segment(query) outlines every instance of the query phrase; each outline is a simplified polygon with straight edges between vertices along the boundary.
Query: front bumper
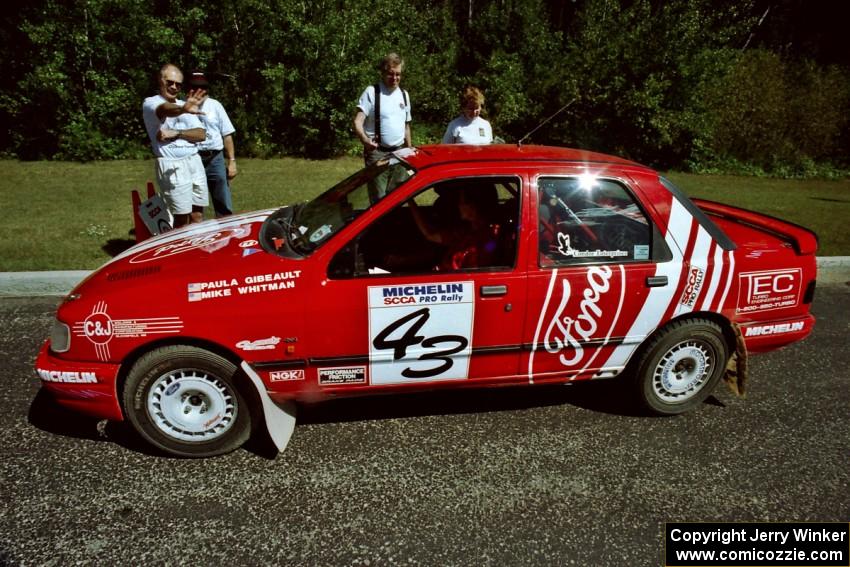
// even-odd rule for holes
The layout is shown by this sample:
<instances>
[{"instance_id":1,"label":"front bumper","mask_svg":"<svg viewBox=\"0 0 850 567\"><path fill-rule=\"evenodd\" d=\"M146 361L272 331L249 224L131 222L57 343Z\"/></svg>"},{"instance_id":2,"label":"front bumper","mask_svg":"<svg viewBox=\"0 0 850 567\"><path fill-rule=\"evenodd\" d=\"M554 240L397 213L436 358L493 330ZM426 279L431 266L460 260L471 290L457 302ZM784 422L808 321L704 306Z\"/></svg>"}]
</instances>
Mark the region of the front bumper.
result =
<instances>
[{"instance_id":1,"label":"front bumper","mask_svg":"<svg viewBox=\"0 0 850 567\"><path fill-rule=\"evenodd\" d=\"M117 378L120 366L116 364L68 361L54 356L49 349L49 340L42 346L36 361L35 369L44 389L51 394L59 405L84 414L99 418L120 421L124 419L117 393Z\"/></svg>"}]
</instances>

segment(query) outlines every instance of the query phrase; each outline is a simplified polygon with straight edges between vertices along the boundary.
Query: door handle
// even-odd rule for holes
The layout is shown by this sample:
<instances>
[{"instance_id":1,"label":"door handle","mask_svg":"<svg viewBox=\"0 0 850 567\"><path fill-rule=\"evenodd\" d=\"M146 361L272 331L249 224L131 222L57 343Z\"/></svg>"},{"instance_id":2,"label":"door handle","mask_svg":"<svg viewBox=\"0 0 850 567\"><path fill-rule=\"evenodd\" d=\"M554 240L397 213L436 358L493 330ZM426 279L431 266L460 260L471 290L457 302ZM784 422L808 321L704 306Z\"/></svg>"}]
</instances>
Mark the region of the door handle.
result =
<instances>
[{"instance_id":1,"label":"door handle","mask_svg":"<svg viewBox=\"0 0 850 567\"><path fill-rule=\"evenodd\" d=\"M484 285L480 287L480 293L481 297L495 297L502 296L506 295L507 291L507 285Z\"/></svg>"},{"instance_id":2,"label":"door handle","mask_svg":"<svg viewBox=\"0 0 850 567\"><path fill-rule=\"evenodd\" d=\"M650 276L646 278L646 287L663 287L668 284L668 280L667 276Z\"/></svg>"}]
</instances>

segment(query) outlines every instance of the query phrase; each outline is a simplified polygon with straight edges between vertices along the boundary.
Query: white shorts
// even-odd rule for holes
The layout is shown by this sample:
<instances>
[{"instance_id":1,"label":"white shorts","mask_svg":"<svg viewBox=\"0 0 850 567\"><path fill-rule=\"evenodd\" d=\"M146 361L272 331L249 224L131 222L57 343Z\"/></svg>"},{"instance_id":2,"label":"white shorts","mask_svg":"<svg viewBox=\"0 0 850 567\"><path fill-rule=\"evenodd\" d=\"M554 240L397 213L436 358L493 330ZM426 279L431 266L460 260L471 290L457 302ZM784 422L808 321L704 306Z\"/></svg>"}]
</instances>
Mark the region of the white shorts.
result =
<instances>
[{"instance_id":1,"label":"white shorts","mask_svg":"<svg viewBox=\"0 0 850 567\"><path fill-rule=\"evenodd\" d=\"M173 214L187 214L192 212L193 206L204 207L208 206L208 192L205 171L201 158L196 154L182 158L156 158L156 179L169 210Z\"/></svg>"}]
</instances>

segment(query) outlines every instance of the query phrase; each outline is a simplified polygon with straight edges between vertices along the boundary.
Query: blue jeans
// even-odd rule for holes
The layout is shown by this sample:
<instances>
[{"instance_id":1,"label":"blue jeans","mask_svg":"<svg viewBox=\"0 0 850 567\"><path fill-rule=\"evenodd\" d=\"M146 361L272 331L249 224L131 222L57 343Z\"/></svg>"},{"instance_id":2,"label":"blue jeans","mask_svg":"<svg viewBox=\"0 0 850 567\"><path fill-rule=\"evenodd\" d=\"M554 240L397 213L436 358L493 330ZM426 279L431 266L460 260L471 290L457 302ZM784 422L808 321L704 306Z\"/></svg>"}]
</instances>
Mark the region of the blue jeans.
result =
<instances>
[{"instance_id":1,"label":"blue jeans","mask_svg":"<svg viewBox=\"0 0 850 567\"><path fill-rule=\"evenodd\" d=\"M209 191L216 218L233 214L231 192L229 186L223 151L217 151L211 156L207 158L202 157Z\"/></svg>"}]
</instances>

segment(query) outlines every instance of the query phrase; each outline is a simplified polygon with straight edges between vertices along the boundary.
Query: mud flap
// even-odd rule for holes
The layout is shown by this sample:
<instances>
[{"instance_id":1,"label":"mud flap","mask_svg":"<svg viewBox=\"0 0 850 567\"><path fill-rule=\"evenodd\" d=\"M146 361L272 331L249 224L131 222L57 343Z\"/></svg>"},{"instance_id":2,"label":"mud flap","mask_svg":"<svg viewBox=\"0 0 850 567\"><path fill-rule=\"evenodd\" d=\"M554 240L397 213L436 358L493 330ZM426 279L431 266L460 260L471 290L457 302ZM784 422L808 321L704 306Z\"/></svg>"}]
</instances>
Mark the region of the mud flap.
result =
<instances>
[{"instance_id":1,"label":"mud flap","mask_svg":"<svg viewBox=\"0 0 850 567\"><path fill-rule=\"evenodd\" d=\"M724 380L731 391L738 396L742 398L746 397L746 384L748 380L748 355L742 332L739 326L733 323L732 327L735 333L736 342L735 351L730 358L724 376Z\"/></svg>"},{"instance_id":2,"label":"mud flap","mask_svg":"<svg viewBox=\"0 0 850 567\"><path fill-rule=\"evenodd\" d=\"M253 384L261 401L267 432L280 453L285 449L294 431L296 419L296 407L294 402L287 402L283 404L278 404L271 400L261 379L247 363L243 361L241 367Z\"/></svg>"}]
</instances>

